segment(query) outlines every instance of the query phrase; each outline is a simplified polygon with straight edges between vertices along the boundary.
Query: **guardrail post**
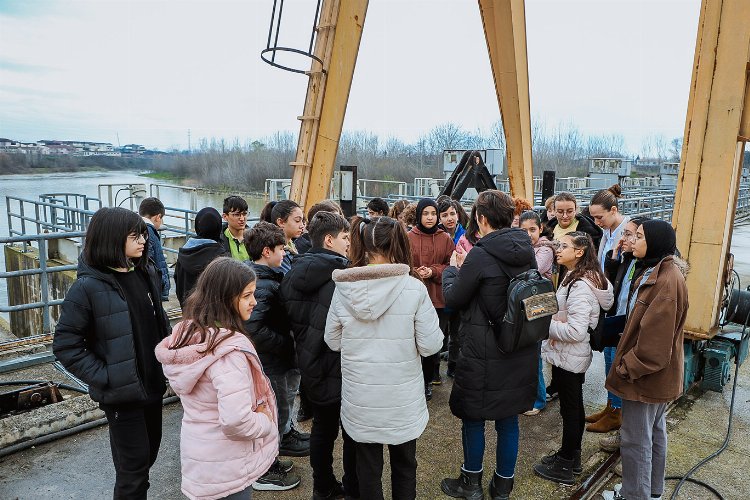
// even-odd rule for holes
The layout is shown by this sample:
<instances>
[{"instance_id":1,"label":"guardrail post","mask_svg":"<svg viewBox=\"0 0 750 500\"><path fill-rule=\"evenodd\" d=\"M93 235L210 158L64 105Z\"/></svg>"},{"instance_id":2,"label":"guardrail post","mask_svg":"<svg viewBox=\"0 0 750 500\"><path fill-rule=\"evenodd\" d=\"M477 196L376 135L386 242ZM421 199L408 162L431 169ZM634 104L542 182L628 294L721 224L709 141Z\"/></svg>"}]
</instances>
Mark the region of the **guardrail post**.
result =
<instances>
[{"instance_id":1,"label":"guardrail post","mask_svg":"<svg viewBox=\"0 0 750 500\"><path fill-rule=\"evenodd\" d=\"M43 324L43 332L48 334L51 330L51 326L49 300L49 280L47 272L47 242L43 239L38 240L39 252L40 271L42 271L40 275L41 299L43 306L42 322Z\"/></svg>"}]
</instances>

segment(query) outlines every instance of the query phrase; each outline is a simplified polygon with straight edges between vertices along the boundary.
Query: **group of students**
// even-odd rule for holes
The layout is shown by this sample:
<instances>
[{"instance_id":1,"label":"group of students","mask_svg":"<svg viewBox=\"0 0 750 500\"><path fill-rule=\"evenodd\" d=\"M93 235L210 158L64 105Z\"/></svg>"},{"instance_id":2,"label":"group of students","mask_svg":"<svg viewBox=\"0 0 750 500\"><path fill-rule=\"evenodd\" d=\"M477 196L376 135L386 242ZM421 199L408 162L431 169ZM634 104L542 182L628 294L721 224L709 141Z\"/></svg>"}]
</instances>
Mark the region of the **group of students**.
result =
<instances>
[{"instance_id":1,"label":"group of students","mask_svg":"<svg viewBox=\"0 0 750 500\"><path fill-rule=\"evenodd\" d=\"M240 196L227 197L222 212L206 207L195 216L195 235L180 250L173 274L183 317L171 330L162 304L170 282L157 258L149 256L165 211L159 200L149 199L137 214L121 208L100 208L90 221L76 281L64 300L53 343L55 355L69 371L84 381L107 417L115 472L114 498L145 498L161 438L161 402L167 377L184 408L181 434L182 492L192 499L250 499L254 490L287 490L300 484L293 462L280 456L311 456L314 499L348 498L382 499L383 446L390 452L392 499L416 499L416 441L426 428L433 385L441 384L440 355L447 357L451 412L462 421L463 460L458 477L442 479L441 488L449 497L484 499L482 476L486 420L494 421L497 433L496 466L488 485L491 499L510 499L519 447L519 414L536 415L552 393L559 395L563 426L560 450L540 459L533 471L544 478L570 485L581 471L581 444L585 420L581 387L592 358L588 331L598 323L600 310L627 317L618 348L606 353L610 401L599 417L622 416L623 486L607 498L658 498L662 492L666 452L665 405L679 396L682 386L682 326L688 304L682 264L676 256L674 230L665 222L623 217L617 209L618 188L598 192L583 215L571 193L559 193L541 218L528 203L496 190L480 193L468 217L460 203L449 199L422 199L418 203L370 201L367 216L346 219L333 201L323 201L304 211L292 200L268 203L255 226L247 228L248 205ZM511 278L531 268L556 281L559 311L552 319L549 341L507 354L498 351L490 323L503 320ZM297 393L307 401L313 417L310 435L294 429L292 414ZM333 448L341 429L344 476L338 481L333 471ZM544 384L542 359L553 366L550 386Z\"/></svg>"}]
</instances>

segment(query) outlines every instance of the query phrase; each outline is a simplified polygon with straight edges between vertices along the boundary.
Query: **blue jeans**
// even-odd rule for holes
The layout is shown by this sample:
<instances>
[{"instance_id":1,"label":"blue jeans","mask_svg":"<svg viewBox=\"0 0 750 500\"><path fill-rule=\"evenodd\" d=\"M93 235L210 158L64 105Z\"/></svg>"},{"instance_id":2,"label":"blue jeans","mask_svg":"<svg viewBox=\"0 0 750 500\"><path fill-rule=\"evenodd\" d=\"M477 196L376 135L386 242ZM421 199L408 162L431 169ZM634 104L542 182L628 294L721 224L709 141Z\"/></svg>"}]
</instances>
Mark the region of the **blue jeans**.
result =
<instances>
[{"instance_id":1,"label":"blue jeans","mask_svg":"<svg viewBox=\"0 0 750 500\"><path fill-rule=\"evenodd\" d=\"M605 347L603 351L605 363L605 379L607 375L608 376L614 360L616 352L616 347ZM622 408L622 401L620 397L608 391L608 398L611 402L611 406L614 408Z\"/></svg>"},{"instance_id":2,"label":"blue jeans","mask_svg":"<svg viewBox=\"0 0 750 500\"><path fill-rule=\"evenodd\" d=\"M278 424L280 439L292 429L292 422L294 418L293 411L295 399L300 386L300 370L295 368L279 374L268 375L273 390L275 394L278 411Z\"/></svg>"},{"instance_id":3,"label":"blue jeans","mask_svg":"<svg viewBox=\"0 0 750 500\"><path fill-rule=\"evenodd\" d=\"M497 435L496 464L496 473L504 477L513 477L518 453L519 441L518 415L514 415L494 422ZM485 446L485 420L472 420L462 419L462 438L464 457L463 469L470 472L477 472L482 470L483 459Z\"/></svg>"},{"instance_id":4,"label":"blue jeans","mask_svg":"<svg viewBox=\"0 0 750 500\"><path fill-rule=\"evenodd\" d=\"M536 409L541 410L546 407L546 387L543 374L543 362L540 356L538 366L538 382L537 397L533 407Z\"/></svg>"}]
</instances>

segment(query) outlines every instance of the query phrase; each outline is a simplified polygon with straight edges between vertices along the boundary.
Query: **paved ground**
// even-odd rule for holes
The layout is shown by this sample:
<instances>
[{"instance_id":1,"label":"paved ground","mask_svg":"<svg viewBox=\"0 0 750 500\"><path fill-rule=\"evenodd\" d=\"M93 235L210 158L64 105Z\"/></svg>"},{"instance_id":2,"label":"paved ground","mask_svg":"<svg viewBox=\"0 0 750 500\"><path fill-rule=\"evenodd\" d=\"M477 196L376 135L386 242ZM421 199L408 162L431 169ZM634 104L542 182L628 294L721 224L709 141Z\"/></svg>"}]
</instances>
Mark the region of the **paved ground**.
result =
<instances>
[{"instance_id":1,"label":"paved ground","mask_svg":"<svg viewBox=\"0 0 750 500\"><path fill-rule=\"evenodd\" d=\"M106 426L89 431L0 459L0 499L110 499L114 475ZM670 432L668 475L681 474L720 446L726 430L731 386L722 394L708 392L690 396L669 415ZM431 418L428 428L418 443L418 499L447 498L439 491L440 478L455 474L461 462L460 424L447 407L450 384L435 388L435 398L429 403ZM531 472L533 463L541 456L559 445L561 424L558 403L554 402L537 417L521 417L521 448L513 499L567 499L574 490L538 479ZM707 481L719 489L727 499L750 499L750 491L745 478L750 466L750 448L747 435L750 428L750 362L741 371L732 441L727 451L696 474L697 478ZM150 499L180 499L179 446L180 404L173 404L164 409L164 438L158 459L152 470ZM603 360L599 353L587 375L584 395L588 412L597 409L606 396L603 390ZM302 477L302 484L296 490L280 493L257 493L257 499L311 499L311 473L308 461L296 458L298 472ZM584 477L608 456L596 450L599 436L586 433L584 444ZM488 425L485 470L492 471L494 466L494 431ZM710 499L712 494L688 485L681 492L679 499Z\"/></svg>"}]
</instances>

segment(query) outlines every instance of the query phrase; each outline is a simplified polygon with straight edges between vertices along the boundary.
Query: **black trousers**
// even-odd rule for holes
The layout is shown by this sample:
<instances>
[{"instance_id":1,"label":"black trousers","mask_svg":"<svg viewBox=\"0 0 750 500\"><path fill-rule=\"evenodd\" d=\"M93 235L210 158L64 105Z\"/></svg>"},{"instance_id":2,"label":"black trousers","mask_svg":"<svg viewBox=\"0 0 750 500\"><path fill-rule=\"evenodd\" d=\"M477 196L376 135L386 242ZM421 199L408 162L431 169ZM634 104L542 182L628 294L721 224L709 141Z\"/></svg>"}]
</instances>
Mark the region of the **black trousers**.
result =
<instances>
[{"instance_id":1,"label":"black trousers","mask_svg":"<svg viewBox=\"0 0 750 500\"><path fill-rule=\"evenodd\" d=\"M416 453L416 439L397 445L388 445L391 469L392 500L416 500L416 470L417 466ZM384 500L382 485L383 457L383 445L375 443L357 443L357 472L359 480L360 500Z\"/></svg>"},{"instance_id":2,"label":"black trousers","mask_svg":"<svg viewBox=\"0 0 750 500\"><path fill-rule=\"evenodd\" d=\"M333 455L334 445L339 433L340 423L340 404L323 406L310 403L313 414L313 418L310 439L310 463L313 470L313 487L315 491L324 495L331 491L336 484L336 479L333 469ZM344 475L342 479L346 495L354 498L359 497L359 484L357 479L356 458L356 444L346 432L341 427L343 442L343 463Z\"/></svg>"},{"instance_id":3,"label":"black trousers","mask_svg":"<svg viewBox=\"0 0 750 500\"><path fill-rule=\"evenodd\" d=\"M456 363L459 355L460 347L459 329L460 325L460 311L452 311L449 315L449 320L448 328L449 332L448 347L448 370L455 370Z\"/></svg>"},{"instance_id":4,"label":"black trousers","mask_svg":"<svg viewBox=\"0 0 750 500\"><path fill-rule=\"evenodd\" d=\"M162 436L162 402L160 401L145 406L133 408L122 406L101 406L109 423L110 444L116 475L113 499L118 500L135 500L146 499L149 486L149 470L156 460Z\"/></svg>"},{"instance_id":5,"label":"black trousers","mask_svg":"<svg viewBox=\"0 0 750 500\"><path fill-rule=\"evenodd\" d=\"M562 446L559 453L564 459L574 459L577 450L581 449L582 438L585 426L585 412L582 393L582 387L585 377L583 373L574 373L552 365L552 375L559 393L560 407L560 412L563 422Z\"/></svg>"}]
</instances>

